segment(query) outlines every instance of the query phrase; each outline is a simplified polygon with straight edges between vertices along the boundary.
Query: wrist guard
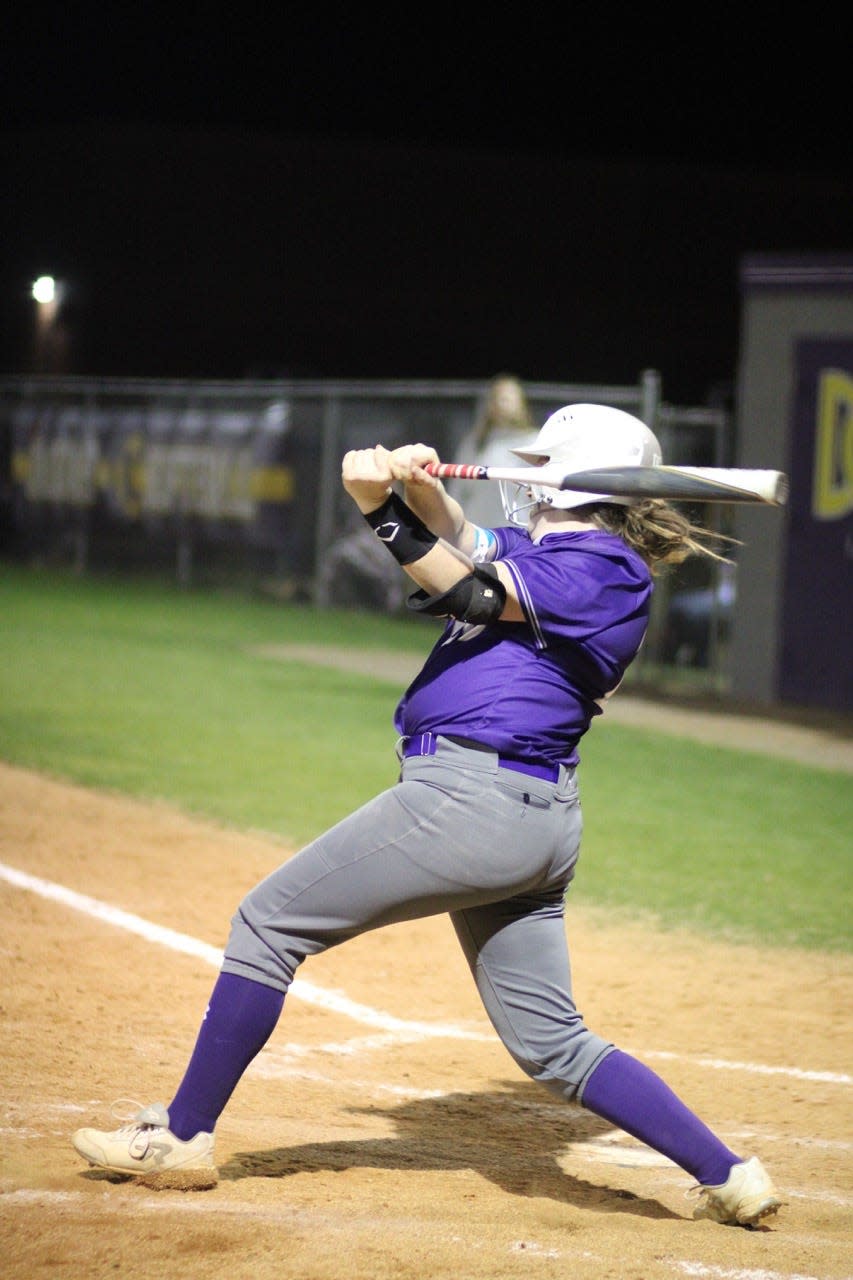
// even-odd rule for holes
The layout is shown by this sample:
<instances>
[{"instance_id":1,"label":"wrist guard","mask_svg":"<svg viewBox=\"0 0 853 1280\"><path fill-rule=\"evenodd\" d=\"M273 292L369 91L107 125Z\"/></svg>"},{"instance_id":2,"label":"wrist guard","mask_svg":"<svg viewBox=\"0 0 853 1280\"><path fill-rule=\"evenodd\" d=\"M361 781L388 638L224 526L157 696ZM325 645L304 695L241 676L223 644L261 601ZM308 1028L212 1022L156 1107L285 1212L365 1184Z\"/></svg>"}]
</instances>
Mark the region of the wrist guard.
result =
<instances>
[{"instance_id":1,"label":"wrist guard","mask_svg":"<svg viewBox=\"0 0 853 1280\"><path fill-rule=\"evenodd\" d=\"M498 577L496 568L491 564L475 566L472 573L461 579L445 593L431 596L421 589L407 598L407 607L411 610L437 616L449 616L473 624L491 624L498 620L503 610L507 594L506 589Z\"/></svg>"},{"instance_id":2,"label":"wrist guard","mask_svg":"<svg viewBox=\"0 0 853 1280\"><path fill-rule=\"evenodd\" d=\"M371 512L365 513L364 518L401 566L411 564L426 555L439 540L396 493L392 492L382 506Z\"/></svg>"}]
</instances>

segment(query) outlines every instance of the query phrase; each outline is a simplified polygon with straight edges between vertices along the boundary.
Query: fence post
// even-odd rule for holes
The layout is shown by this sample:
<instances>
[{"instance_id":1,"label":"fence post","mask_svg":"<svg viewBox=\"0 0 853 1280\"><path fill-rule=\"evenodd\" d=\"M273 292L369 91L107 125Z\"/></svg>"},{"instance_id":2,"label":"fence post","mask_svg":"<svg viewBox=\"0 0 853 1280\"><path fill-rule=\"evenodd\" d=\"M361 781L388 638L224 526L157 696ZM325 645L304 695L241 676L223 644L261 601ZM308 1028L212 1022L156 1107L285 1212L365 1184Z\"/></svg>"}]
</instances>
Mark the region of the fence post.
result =
<instances>
[{"instance_id":1,"label":"fence post","mask_svg":"<svg viewBox=\"0 0 853 1280\"><path fill-rule=\"evenodd\" d=\"M656 584L652 597L647 633L636 664L637 673L642 674L652 665L659 665L670 592L669 583L664 575ZM648 369L643 372L641 380L641 419L651 430L657 433L661 401L661 376L656 370Z\"/></svg>"},{"instance_id":2,"label":"fence post","mask_svg":"<svg viewBox=\"0 0 853 1280\"><path fill-rule=\"evenodd\" d=\"M641 411L640 416L642 420L650 429L654 430L661 400L661 379L658 372L652 369L643 371L641 383Z\"/></svg>"},{"instance_id":3,"label":"fence post","mask_svg":"<svg viewBox=\"0 0 853 1280\"><path fill-rule=\"evenodd\" d=\"M341 407L338 395L330 394L324 402L322 420L322 442L319 479L317 493L317 514L315 528L315 551L312 588L315 605L322 608L329 607L328 592L323 584L320 569L320 560L332 543L335 526L335 512L340 474Z\"/></svg>"}]
</instances>

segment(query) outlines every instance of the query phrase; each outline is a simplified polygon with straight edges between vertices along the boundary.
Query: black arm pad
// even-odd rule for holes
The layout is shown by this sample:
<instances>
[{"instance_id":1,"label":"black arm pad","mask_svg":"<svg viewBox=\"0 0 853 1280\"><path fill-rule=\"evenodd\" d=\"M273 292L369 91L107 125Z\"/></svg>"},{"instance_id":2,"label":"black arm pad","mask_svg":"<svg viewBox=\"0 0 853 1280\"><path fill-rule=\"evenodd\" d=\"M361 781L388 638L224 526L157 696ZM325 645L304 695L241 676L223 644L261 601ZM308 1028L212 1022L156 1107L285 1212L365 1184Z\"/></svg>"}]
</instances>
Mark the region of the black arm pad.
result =
<instances>
[{"instance_id":1,"label":"black arm pad","mask_svg":"<svg viewBox=\"0 0 853 1280\"><path fill-rule=\"evenodd\" d=\"M380 507L363 515L366 521L400 564L404 566L424 557L439 540L398 495L392 491Z\"/></svg>"},{"instance_id":2,"label":"black arm pad","mask_svg":"<svg viewBox=\"0 0 853 1280\"><path fill-rule=\"evenodd\" d=\"M506 590L497 575L497 570L493 564L474 566L473 572L460 580L446 592L432 597L421 589L408 597L407 608L435 616L451 616L459 620L475 624L489 624L498 620L503 610L506 599Z\"/></svg>"}]
</instances>

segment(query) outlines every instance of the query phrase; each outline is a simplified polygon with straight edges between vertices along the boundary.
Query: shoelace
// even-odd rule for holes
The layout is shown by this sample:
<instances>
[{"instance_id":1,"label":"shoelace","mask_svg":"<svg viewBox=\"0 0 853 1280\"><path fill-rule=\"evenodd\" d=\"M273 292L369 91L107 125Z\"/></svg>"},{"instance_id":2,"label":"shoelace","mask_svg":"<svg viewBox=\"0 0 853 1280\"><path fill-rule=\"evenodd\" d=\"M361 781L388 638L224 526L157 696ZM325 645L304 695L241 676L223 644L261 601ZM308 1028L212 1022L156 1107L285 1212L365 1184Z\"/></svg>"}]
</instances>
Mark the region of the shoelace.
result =
<instances>
[{"instance_id":1,"label":"shoelace","mask_svg":"<svg viewBox=\"0 0 853 1280\"><path fill-rule=\"evenodd\" d=\"M119 1098L112 1104L111 1113L115 1119L126 1121L117 1132L128 1139L128 1153L136 1159L141 1160L145 1158L157 1133L163 1133L168 1127L168 1113L163 1104L157 1103L145 1106L131 1099Z\"/></svg>"},{"instance_id":2,"label":"shoelace","mask_svg":"<svg viewBox=\"0 0 853 1280\"><path fill-rule=\"evenodd\" d=\"M129 1098L118 1098L111 1106L111 1115L118 1120L128 1122L136 1121L142 1125L160 1125L168 1115L163 1104L157 1103L147 1105Z\"/></svg>"},{"instance_id":3,"label":"shoelace","mask_svg":"<svg viewBox=\"0 0 853 1280\"><path fill-rule=\"evenodd\" d=\"M168 1128L168 1113L165 1107L159 1103L145 1105L128 1098L119 1098L111 1105L111 1114L114 1119L125 1122L120 1127L121 1132L130 1134L138 1130Z\"/></svg>"}]
</instances>

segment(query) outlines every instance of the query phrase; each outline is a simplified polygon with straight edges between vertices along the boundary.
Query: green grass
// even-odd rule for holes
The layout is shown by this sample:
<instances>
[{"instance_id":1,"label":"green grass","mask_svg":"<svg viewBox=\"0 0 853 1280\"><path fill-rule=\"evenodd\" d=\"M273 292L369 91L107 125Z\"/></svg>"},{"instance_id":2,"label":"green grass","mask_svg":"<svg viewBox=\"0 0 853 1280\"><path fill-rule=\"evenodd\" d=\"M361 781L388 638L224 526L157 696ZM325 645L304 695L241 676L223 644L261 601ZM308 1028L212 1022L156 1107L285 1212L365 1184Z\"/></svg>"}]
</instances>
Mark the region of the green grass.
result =
<instances>
[{"instance_id":1,"label":"green grass","mask_svg":"<svg viewBox=\"0 0 853 1280\"><path fill-rule=\"evenodd\" d=\"M847 951L851 943L851 832L853 828L853 785L849 775L813 769L772 757L699 744L665 734L610 725L601 734L589 733L581 773L585 828L576 898L622 909L642 908L671 925L684 925L736 940L758 940L778 945Z\"/></svg>"},{"instance_id":2,"label":"green grass","mask_svg":"<svg viewBox=\"0 0 853 1280\"><path fill-rule=\"evenodd\" d=\"M293 643L426 653L435 633L433 624L372 614L327 612L243 594L182 590L170 584L89 577L0 566L0 759L90 786L161 800L237 827L267 831L300 845L396 779L392 715L401 684L390 672L372 678L257 656L256 646ZM585 741L580 775L586 830L573 900L653 916L666 927L683 925L729 938L831 950L850 949L852 790L849 776L612 724L593 728Z\"/></svg>"},{"instance_id":3,"label":"green grass","mask_svg":"<svg viewBox=\"0 0 853 1280\"><path fill-rule=\"evenodd\" d=\"M168 801L234 825L272 831L300 844L395 778L393 711L395 686L316 667L270 660L252 653L256 646L288 643L344 643L366 648L389 645L423 654L431 638L422 624L358 614L337 615L245 597L186 591L147 582L124 583L5 569L0 574L0 754L5 760L91 785Z\"/></svg>"}]
</instances>

